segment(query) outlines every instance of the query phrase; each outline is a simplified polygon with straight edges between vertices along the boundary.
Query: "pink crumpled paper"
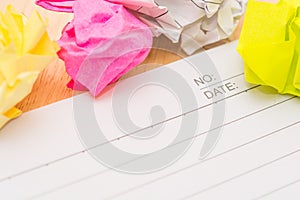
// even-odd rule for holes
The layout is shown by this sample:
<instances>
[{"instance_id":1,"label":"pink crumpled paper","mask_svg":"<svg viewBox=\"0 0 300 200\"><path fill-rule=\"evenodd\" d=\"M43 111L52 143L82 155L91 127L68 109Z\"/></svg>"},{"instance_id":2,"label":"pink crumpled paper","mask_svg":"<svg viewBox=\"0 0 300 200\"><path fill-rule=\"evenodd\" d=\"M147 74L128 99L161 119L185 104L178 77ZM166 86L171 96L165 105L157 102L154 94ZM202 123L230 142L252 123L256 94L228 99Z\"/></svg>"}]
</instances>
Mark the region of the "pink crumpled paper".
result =
<instances>
[{"instance_id":1,"label":"pink crumpled paper","mask_svg":"<svg viewBox=\"0 0 300 200\"><path fill-rule=\"evenodd\" d=\"M73 11L72 8L75 1L76 0L36 0L36 4L37 4L49 10L65 12L71 12Z\"/></svg>"},{"instance_id":2,"label":"pink crumpled paper","mask_svg":"<svg viewBox=\"0 0 300 200\"><path fill-rule=\"evenodd\" d=\"M152 46L152 33L148 26L143 23L125 9L122 5L112 3L102 0L77 0L72 7L74 14L74 18L63 30L62 36L58 42L61 48L58 54L61 59L65 62L67 72L72 78L68 86L77 90L83 90L88 89L92 95L96 96L109 84L115 81L128 71L142 62L147 56ZM59 11L71 11L65 6ZM54 3L60 1L43 1L43 2Z\"/></svg>"}]
</instances>

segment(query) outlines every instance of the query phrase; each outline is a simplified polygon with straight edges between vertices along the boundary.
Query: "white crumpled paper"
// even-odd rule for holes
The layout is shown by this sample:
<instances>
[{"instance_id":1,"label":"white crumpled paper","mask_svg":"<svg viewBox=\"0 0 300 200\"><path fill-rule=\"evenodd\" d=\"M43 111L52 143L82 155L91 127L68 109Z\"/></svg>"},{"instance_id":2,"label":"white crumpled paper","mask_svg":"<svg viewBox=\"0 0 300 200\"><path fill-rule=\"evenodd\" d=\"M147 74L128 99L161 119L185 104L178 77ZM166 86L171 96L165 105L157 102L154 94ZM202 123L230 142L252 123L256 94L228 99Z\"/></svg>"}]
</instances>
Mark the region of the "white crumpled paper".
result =
<instances>
[{"instance_id":1,"label":"white crumpled paper","mask_svg":"<svg viewBox=\"0 0 300 200\"><path fill-rule=\"evenodd\" d=\"M123 5L131 10L145 23L150 26L155 28L155 35L157 36L163 34L175 43L180 42L183 49L187 54L191 54L203 46L228 37L232 34L240 18L245 10L247 0L171 0L173 1L165 0L109 0L109 1L123 4Z\"/></svg>"}]
</instances>

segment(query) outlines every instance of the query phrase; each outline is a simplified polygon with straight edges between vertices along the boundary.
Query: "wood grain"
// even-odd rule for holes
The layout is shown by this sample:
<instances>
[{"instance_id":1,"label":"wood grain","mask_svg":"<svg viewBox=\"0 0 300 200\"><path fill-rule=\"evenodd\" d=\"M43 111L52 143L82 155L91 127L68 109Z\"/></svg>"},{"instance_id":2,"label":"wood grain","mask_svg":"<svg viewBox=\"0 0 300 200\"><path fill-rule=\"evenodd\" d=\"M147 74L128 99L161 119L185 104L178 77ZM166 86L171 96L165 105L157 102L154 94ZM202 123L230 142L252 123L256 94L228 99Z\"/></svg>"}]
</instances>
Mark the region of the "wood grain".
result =
<instances>
[{"instance_id":1,"label":"wood grain","mask_svg":"<svg viewBox=\"0 0 300 200\"><path fill-rule=\"evenodd\" d=\"M42 71L35 84L31 93L21 102L16 106L24 112L47 105L72 96L73 94L72 90L68 89L66 85L70 79L65 70L63 62L59 60L56 60ZM161 47L152 49L146 60L140 65L133 69L120 79L124 79L164 65L172 62L187 56L180 50L179 46L172 43L164 37L159 37L154 40L154 46L158 46ZM48 19L49 26L48 30L50 37L55 40L59 38L60 32L65 24L72 18L72 14L49 12L34 5L34 0L8 0L0 2L0 10L4 10L7 4L11 4L15 6L18 11L22 11L25 15L29 15L36 8L44 17ZM223 40L205 47L203 48L207 49L212 48L238 38L241 31L243 19L241 20L236 30L228 40Z\"/></svg>"}]
</instances>

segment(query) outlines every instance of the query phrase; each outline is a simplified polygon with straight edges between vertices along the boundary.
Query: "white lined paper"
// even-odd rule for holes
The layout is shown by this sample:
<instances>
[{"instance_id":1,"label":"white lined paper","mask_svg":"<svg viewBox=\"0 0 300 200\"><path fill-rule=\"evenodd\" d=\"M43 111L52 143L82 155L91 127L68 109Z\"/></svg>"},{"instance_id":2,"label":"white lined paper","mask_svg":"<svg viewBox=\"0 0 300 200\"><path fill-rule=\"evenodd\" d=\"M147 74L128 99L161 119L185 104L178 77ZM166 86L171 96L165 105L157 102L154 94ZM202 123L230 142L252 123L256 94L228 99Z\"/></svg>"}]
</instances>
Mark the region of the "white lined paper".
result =
<instances>
[{"instance_id":1,"label":"white lined paper","mask_svg":"<svg viewBox=\"0 0 300 200\"><path fill-rule=\"evenodd\" d=\"M140 175L127 174L108 169L92 158L81 144L76 132L73 119L71 99L66 100L26 114L21 118L12 122L3 130L4 134L0 135L0 155L3 161L0 167L0 196L6 199L59 199L63 198L84 199L216 199L254 199L258 197L280 194L289 190L289 185L300 178L296 170L300 162L298 152L300 148L298 131L300 126L299 107L299 99L291 96L284 96L263 92L260 86L249 85L244 82L242 61L235 51L236 42L208 51L221 76L223 82L230 81L238 84L238 89L230 93L226 93L225 98L218 101L226 101L226 107L225 120L222 126L222 135L216 147L205 160L199 160L199 152L209 130L212 102L208 101L202 93L203 89L196 86L192 86L193 91L197 94L198 107L190 112L199 112L199 127L195 136L193 145L179 160L172 165L158 172ZM189 81L194 78L193 71L186 69L183 60L167 66L182 74ZM109 110L111 91L106 94L95 102L95 110L100 111L104 109ZM113 132L109 139L117 146L129 144L131 138L125 137L115 140L121 133ZM163 122L166 126L175 127L185 116L177 112L174 116ZM104 130L115 130L108 119ZM161 73L159 69L139 76L147 76L152 73ZM100 116L100 120L105 120L110 114ZM135 78L130 78L127 83L134 82ZM299 184L291 184L291 190ZM81 98L90 98L83 94ZM283 169L288 169L283 176ZM253 185L256 180L259 184ZM283 186L287 187L278 191ZM263 196L271 192L271 195Z\"/></svg>"}]
</instances>

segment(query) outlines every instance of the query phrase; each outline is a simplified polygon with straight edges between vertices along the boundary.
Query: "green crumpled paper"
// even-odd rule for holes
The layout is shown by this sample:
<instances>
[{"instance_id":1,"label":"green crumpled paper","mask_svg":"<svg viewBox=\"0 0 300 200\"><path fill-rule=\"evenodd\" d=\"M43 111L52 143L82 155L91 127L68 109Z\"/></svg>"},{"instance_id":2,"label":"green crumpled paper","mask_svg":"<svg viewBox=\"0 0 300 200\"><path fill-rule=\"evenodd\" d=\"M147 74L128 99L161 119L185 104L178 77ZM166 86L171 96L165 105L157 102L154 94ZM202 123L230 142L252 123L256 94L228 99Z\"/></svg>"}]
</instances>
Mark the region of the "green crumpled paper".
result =
<instances>
[{"instance_id":1,"label":"green crumpled paper","mask_svg":"<svg viewBox=\"0 0 300 200\"><path fill-rule=\"evenodd\" d=\"M261 2L257 0L249 0L244 23L237 49L244 60L245 66L245 77L247 81L251 83L270 86L276 89L279 93L286 94L286 93L300 96L300 19L300 0L279 0L278 3Z\"/></svg>"}]
</instances>

